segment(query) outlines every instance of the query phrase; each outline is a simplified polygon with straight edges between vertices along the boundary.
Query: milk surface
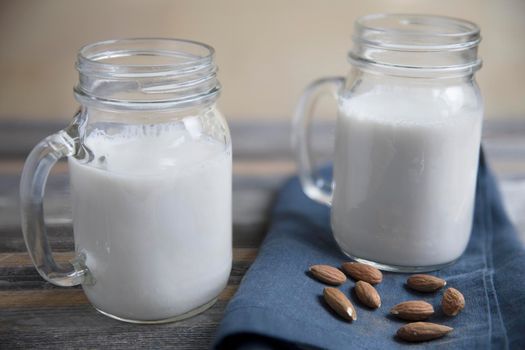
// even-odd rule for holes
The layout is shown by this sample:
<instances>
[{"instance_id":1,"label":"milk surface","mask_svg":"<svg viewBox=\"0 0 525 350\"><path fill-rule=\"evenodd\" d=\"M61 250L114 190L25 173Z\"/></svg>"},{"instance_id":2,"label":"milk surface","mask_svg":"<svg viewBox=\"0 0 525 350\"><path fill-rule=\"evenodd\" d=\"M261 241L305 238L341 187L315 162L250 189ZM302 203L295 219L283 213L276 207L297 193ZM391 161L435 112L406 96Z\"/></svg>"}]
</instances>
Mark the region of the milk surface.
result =
<instances>
[{"instance_id":1,"label":"milk surface","mask_svg":"<svg viewBox=\"0 0 525 350\"><path fill-rule=\"evenodd\" d=\"M443 100L424 90L392 90L372 92L340 101L340 115L338 120L334 169L335 182L332 215L332 225L335 238L342 249L351 256L389 265L420 267L448 263L459 257L465 250L471 231L481 129L481 110L454 109L451 100ZM458 107L465 101L459 101Z\"/></svg>"},{"instance_id":2,"label":"milk surface","mask_svg":"<svg viewBox=\"0 0 525 350\"><path fill-rule=\"evenodd\" d=\"M147 321L167 319L187 312L205 304L219 295L226 285L231 268L232 255L231 240L231 148L178 126L130 126L123 132L113 137L95 129L85 142L96 158L91 162L84 165L74 158L69 159L72 193L74 230L76 251L85 254L87 267L95 280L93 285L86 283L82 286L91 303L101 311L126 319Z\"/></svg>"}]
</instances>

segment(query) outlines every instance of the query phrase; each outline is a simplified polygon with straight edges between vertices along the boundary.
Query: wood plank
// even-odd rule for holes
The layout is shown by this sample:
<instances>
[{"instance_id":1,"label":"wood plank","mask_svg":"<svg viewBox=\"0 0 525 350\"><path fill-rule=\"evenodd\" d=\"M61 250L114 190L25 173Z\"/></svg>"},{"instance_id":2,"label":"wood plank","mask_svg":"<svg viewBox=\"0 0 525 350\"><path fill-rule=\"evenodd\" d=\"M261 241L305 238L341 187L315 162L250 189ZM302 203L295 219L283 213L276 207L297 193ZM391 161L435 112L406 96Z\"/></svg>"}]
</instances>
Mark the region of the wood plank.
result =
<instances>
[{"instance_id":1,"label":"wood plank","mask_svg":"<svg viewBox=\"0 0 525 350\"><path fill-rule=\"evenodd\" d=\"M271 204L280 186L293 166L291 162L279 162L267 175L256 175L259 170L266 167L270 168L271 162L241 162L242 172L247 175L236 175L234 181L233 201L234 245L239 246L253 247L261 242L269 223L269 212ZM69 192L67 174L63 173L50 177L45 202L46 221L50 227L50 240L57 251L69 251L73 249L73 245L71 225L71 210L69 204ZM0 175L0 230L5 239L0 240L0 251L12 252L25 250L19 225L20 221L18 201L18 175ZM500 178L507 179L525 179L525 161L513 159L502 159L487 152L487 156L492 166ZM281 173L270 174L280 169Z\"/></svg>"},{"instance_id":2,"label":"wood plank","mask_svg":"<svg viewBox=\"0 0 525 350\"><path fill-rule=\"evenodd\" d=\"M270 203L273 199L277 190L286 177L290 175L294 168L293 161L266 162L236 162L240 174L235 174L234 179L233 198L233 215L234 223L242 225L262 225L267 223L267 215ZM58 225L71 223L71 215L69 205L69 187L66 172L50 177L46 193L45 205L47 222L51 224ZM15 227L19 225L18 191L18 174L2 175L0 171L0 226ZM502 178L516 178L525 177L525 159L508 159L487 152L487 157L498 175ZM265 168L266 173L262 173Z\"/></svg>"},{"instance_id":3,"label":"wood plank","mask_svg":"<svg viewBox=\"0 0 525 350\"><path fill-rule=\"evenodd\" d=\"M229 123L233 141L233 154L236 159L292 159L292 152L290 146L291 125L289 120L272 121L234 121ZM25 157L36 143L45 137L64 127L65 123L49 122L0 122L0 158ZM525 124L522 120L499 119L484 121L484 138L522 139L525 134ZM313 125L315 137L313 141L314 147L322 155L330 154L334 131L334 123L330 121L321 121ZM271 134L271 143L267 138Z\"/></svg>"},{"instance_id":4,"label":"wood plank","mask_svg":"<svg viewBox=\"0 0 525 350\"><path fill-rule=\"evenodd\" d=\"M0 269L0 291L27 291L34 290L32 291L45 290L59 290L63 288L51 284L43 279L37 272L35 268L31 267L23 268ZM228 282L228 285L233 286L239 285L243 277L250 265L250 263L233 262L231 271Z\"/></svg>"},{"instance_id":5,"label":"wood plank","mask_svg":"<svg viewBox=\"0 0 525 350\"><path fill-rule=\"evenodd\" d=\"M0 158L0 174L5 175L20 175L22 171L25 160L25 158L19 157L15 158ZM67 162L65 161L59 161L51 170L50 176L66 173L68 171Z\"/></svg>"},{"instance_id":6,"label":"wood plank","mask_svg":"<svg viewBox=\"0 0 525 350\"><path fill-rule=\"evenodd\" d=\"M59 290L63 290L63 288L55 286L47 282L41 277L33 266L28 254L24 253L0 253L0 292L7 291L17 291ZM232 268L227 285L234 286L239 285L242 278L256 257L257 253L257 249L253 248L233 248L233 261ZM73 252L54 253L55 260L59 263L66 263L70 261L74 254Z\"/></svg>"},{"instance_id":7,"label":"wood plank","mask_svg":"<svg viewBox=\"0 0 525 350\"><path fill-rule=\"evenodd\" d=\"M74 250L72 227L69 225L65 226L61 225L56 226L52 225L47 227L48 233L48 238L52 248L55 253L60 252L68 252ZM3 226L0 231L1 238L0 241L0 252L22 252L26 250L21 230L19 224L16 226Z\"/></svg>"},{"instance_id":8,"label":"wood plank","mask_svg":"<svg viewBox=\"0 0 525 350\"><path fill-rule=\"evenodd\" d=\"M41 290L19 291L0 291L0 309L15 308L36 308L65 307L79 305L90 304L81 288L64 288L62 289Z\"/></svg>"},{"instance_id":9,"label":"wood plank","mask_svg":"<svg viewBox=\"0 0 525 350\"><path fill-rule=\"evenodd\" d=\"M291 174L295 172L295 162L291 159L267 159L257 160L242 159L233 161L233 174L238 177L257 176L264 176L287 175ZM26 159L21 157L15 158L0 158L0 175L13 175L18 176L22 171L25 160ZM66 160L60 161L52 168L51 176L68 173L68 168Z\"/></svg>"},{"instance_id":10,"label":"wood plank","mask_svg":"<svg viewBox=\"0 0 525 350\"><path fill-rule=\"evenodd\" d=\"M295 165L290 161L283 162L234 162L235 171L233 181L233 217L234 223L244 225L265 223L267 219L266 214L275 191L286 177L292 173ZM20 225L18 196L19 174L11 172L22 167L22 160L12 161L0 161L0 227L14 227ZM64 224L71 223L71 212L69 204L69 180L64 163L63 171L50 176L46 189L46 194L44 205L48 224ZM7 163L7 173L2 173L2 166Z\"/></svg>"},{"instance_id":11,"label":"wood plank","mask_svg":"<svg viewBox=\"0 0 525 350\"><path fill-rule=\"evenodd\" d=\"M268 219L267 214L276 189L284 179L285 175L281 176L253 176L234 176L233 207L234 237L241 245L248 245L252 246L260 242L264 234ZM4 231L14 239L14 241L0 241L0 245L16 245L20 240L20 216L18 192L18 175L0 175L0 230ZM44 205L47 225L57 227L71 225L71 214L68 179L66 174L60 174L49 178ZM72 249L64 247L67 251Z\"/></svg>"},{"instance_id":12,"label":"wood plank","mask_svg":"<svg viewBox=\"0 0 525 350\"><path fill-rule=\"evenodd\" d=\"M32 267L32 262L27 252L20 252L18 253L0 253L0 269L12 268ZM74 252L59 252L54 254L54 258L57 263L62 264L68 263L74 256Z\"/></svg>"},{"instance_id":13,"label":"wood plank","mask_svg":"<svg viewBox=\"0 0 525 350\"><path fill-rule=\"evenodd\" d=\"M268 224L267 222L258 223L252 222L244 224L242 223L233 225L233 244L234 248L251 248L258 247L264 238ZM70 223L67 224L51 225L47 225L48 234L48 238L52 248L55 253L74 251L73 229ZM26 249L19 223L14 226L4 226L0 225L0 252L10 253L15 252L24 252Z\"/></svg>"},{"instance_id":14,"label":"wood plank","mask_svg":"<svg viewBox=\"0 0 525 350\"><path fill-rule=\"evenodd\" d=\"M245 179L252 179L251 184L256 184L257 179L272 179L281 180L294 174L296 170L296 166L293 160L278 160L241 160L233 162L233 173L236 181L235 186L240 187L241 183L246 183ZM515 175L517 173L525 173L525 157L522 157L522 151L525 150L525 134L524 139L520 144L507 145L503 146L495 145L486 148L486 155L495 169L501 168L498 174L505 176ZM9 181L14 185L16 190L18 185L19 177L23 167L23 159L0 159L0 182ZM64 176L68 173L67 162L60 162L54 167L50 176L51 182L54 176ZM5 197L9 194L0 192L0 198ZM275 184L279 184L279 181L271 181ZM6 178L11 178L11 180L3 180ZM12 189L13 185L8 187Z\"/></svg>"},{"instance_id":15,"label":"wood plank","mask_svg":"<svg viewBox=\"0 0 525 350\"><path fill-rule=\"evenodd\" d=\"M2 319L0 323L0 349L25 349L29 348L48 349L127 349L133 348L148 349L185 349L189 350L208 349L212 340L222 314L226 306L226 302L220 300L205 312L192 318L173 323L145 326L120 322L109 318L97 312L89 305L81 305L64 307L42 308L19 308L2 310Z\"/></svg>"},{"instance_id":16,"label":"wood plank","mask_svg":"<svg viewBox=\"0 0 525 350\"><path fill-rule=\"evenodd\" d=\"M0 253L0 269L11 268L20 268L33 267L32 262L27 252L16 252L12 253ZM257 255L258 248L233 248L233 260L237 262L246 262L250 263L254 261ZM54 253L54 258L57 263L62 264L69 262L74 256L74 251L64 252Z\"/></svg>"},{"instance_id":17,"label":"wood plank","mask_svg":"<svg viewBox=\"0 0 525 350\"><path fill-rule=\"evenodd\" d=\"M40 290L6 291L0 291L0 309L27 308L40 308L65 307L90 304L82 289L76 288L56 288L58 289ZM223 301L227 301L232 298L238 288L238 285L228 285L219 296L219 300Z\"/></svg>"}]
</instances>

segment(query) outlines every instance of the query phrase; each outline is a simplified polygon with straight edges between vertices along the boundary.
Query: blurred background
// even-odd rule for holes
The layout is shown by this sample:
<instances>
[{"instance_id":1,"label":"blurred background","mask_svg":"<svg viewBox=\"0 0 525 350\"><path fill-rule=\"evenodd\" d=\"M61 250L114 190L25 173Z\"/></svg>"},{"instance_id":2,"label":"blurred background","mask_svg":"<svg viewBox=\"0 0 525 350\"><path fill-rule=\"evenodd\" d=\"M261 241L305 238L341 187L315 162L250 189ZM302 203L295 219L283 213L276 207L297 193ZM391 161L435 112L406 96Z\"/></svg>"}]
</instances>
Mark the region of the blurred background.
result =
<instances>
[{"instance_id":1,"label":"blurred background","mask_svg":"<svg viewBox=\"0 0 525 350\"><path fill-rule=\"evenodd\" d=\"M355 19L364 15L383 12L436 14L467 19L480 25L483 39L479 49L485 66L475 75L485 99L485 120L483 134L483 151L497 177L508 214L525 242L525 0L0 0L0 349L24 348L121 347L158 348L160 344L196 349L207 348L228 300L253 260L270 224L270 213L279 189L287 178L296 173L295 158L290 146L290 120L297 100L308 83L323 76L346 75L349 69L347 58ZM105 322L90 309L81 289L52 288L38 276L27 254L21 228L19 193L20 176L27 154L43 138L66 126L79 107L72 94L78 78L74 66L79 48L92 42L127 37L158 37L183 38L204 42L214 47L223 89L219 104L230 125L233 142L233 235L235 263L229 284L210 313L173 326L149 328L147 332ZM72 261L74 247L68 166L63 158L53 168L46 185L44 207L48 238L59 262ZM332 159L335 102L326 99L317 114L325 118L314 125L313 148L317 165Z\"/></svg>"},{"instance_id":2,"label":"blurred background","mask_svg":"<svg viewBox=\"0 0 525 350\"><path fill-rule=\"evenodd\" d=\"M0 8L0 121L69 120L78 107L71 91L78 77L74 67L77 49L88 43L112 38L133 37L171 37L192 39L210 44L216 48L221 81L224 87L219 106L229 120L289 119L301 91L309 81L322 76L346 74L349 67L345 57L350 47L353 21L359 16L376 12L430 13L458 17L474 21L481 27L483 39L480 50L485 65L477 76L485 98L487 119L525 119L525 99L523 95L525 76L525 0L490 1L486 0L395 0L349 1L277 0L255 1L227 0L179 0L175 1L159 0L142 1L138 0L40 0L1 0Z\"/></svg>"},{"instance_id":3,"label":"blurred background","mask_svg":"<svg viewBox=\"0 0 525 350\"><path fill-rule=\"evenodd\" d=\"M224 89L219 104L232 130L234 162L233 219L236 232L246 232L236 237L264 234L272 197L285 179L296 171L293 153L290 148L290 119L299 96L308 83L322 76L345 75L350 67L345 57L350 48L354 20L362 15L383 12L439 14L467 19L480 25L483 39L479 50L485 66L476 75L486 102L483 144L485 153L498 177L509 214L521 231L525 242L525 75L525 0L361 0L258 0L83 0L0 0L0 226L19 227L18 183L25 157L38 141L66 125L78 107L71 91L78 78L74 66L77 52L81 46L101 40L129 37L173 37L202 41L215 47L220 79ZM46 222L64 226L70 231L70 212L66 163L54 167L46 195L53 198L46 201ZM313 141L317 164L330 160L332 153L335 104L326 98L317 114L326 118L315 125ZM13 237L20 239L18 227Z\"/></svg>"}]
</instances>

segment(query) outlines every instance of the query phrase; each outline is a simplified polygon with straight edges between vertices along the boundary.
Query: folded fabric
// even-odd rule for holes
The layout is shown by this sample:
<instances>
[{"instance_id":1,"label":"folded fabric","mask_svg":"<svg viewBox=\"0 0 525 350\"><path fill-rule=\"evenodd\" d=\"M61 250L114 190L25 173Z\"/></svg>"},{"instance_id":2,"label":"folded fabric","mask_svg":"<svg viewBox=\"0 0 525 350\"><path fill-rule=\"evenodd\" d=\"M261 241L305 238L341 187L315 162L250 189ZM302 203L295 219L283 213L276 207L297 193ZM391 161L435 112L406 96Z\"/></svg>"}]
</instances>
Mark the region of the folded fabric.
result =
<instances>
[{"instance_id":1,"label":"folded fabric","mask_svg":"<svg viewBox=\"0 0 525 350\"><path fill-rule=\"evenodd\" d=\"M377 288L382 297L381 309L372 311L363 307L353 299L359 317L356 322L348 323L333 314L322 300L323 284L312 279L306 272L311 264L326 264L337 266L348 259L338 249L331 233L329 222L329 209L313 202L304 196L297 178L290 180L280 192L273 211L271 227L257 258L245 276L235 296L228 306L213 345L215 349L379 349L406 348L407 344L395 337L396 330L405 323L388 316L389 309L399 302L414 299L427 300L438 310L430 321L448 325L454 328L453 332L438 340L410 345L415 348L486 349L525 349L525 251L504 211L494 178L481 155L478 176L473 231L467 250L456 264L432 274L448 280L448 286L457 288L465 295L466 308L457 317L446 317L439 311L442 292L423 294L410 291L404 286L407 274L386 273ZM340 288L348 296L354 283L348 282Z\"/></svg>"}]
</instances>

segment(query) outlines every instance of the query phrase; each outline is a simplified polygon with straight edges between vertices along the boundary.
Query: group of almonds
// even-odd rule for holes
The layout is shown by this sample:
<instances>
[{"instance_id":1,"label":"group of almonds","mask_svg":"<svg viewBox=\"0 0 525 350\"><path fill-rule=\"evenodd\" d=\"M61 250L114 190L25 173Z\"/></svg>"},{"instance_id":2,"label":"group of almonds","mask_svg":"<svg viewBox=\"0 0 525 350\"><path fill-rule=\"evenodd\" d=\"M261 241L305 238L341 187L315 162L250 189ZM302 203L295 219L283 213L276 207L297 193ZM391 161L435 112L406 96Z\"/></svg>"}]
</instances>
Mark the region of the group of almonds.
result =
<instances>
[{"instance_id":1,"label":"group of almonds","mask_svg":"<svg viewBox=\"0 0 525 350\"><path fill-rule=\"evenodd\" d=\"M346 274L356 281L354 288L355 293L360 302L371 309L378 309L381 305L381 297L373 285L380 283L383 278L381 271L367 264L352 262L342 263L342 269L345 273L338 269L328 265L312 265L309 270L312 276L321 282L330 285L339 286L346 282ZM413 342L427 341L442 337L451 332L453 328L443 325L427 322L422 322L434 314L434 309L432 305L422 300L412 300L397 304L390 310L390 314L404 320L415 321L407 324L399 329L396 334L402 340ZM325 287L323 293L324 301L341 317L351 322L357 320L356 309L344 293L337 288L331 287ZM435 292L442 288L446 285L446 281L434 276L422 274L411 275L407 280L407 286L415 291L424 292ZM465 307L465 301L463 296L457 289L449 288L444 291L441 303L442 312L448 316L455 316Z\"/></svg>"}]
</instances>

